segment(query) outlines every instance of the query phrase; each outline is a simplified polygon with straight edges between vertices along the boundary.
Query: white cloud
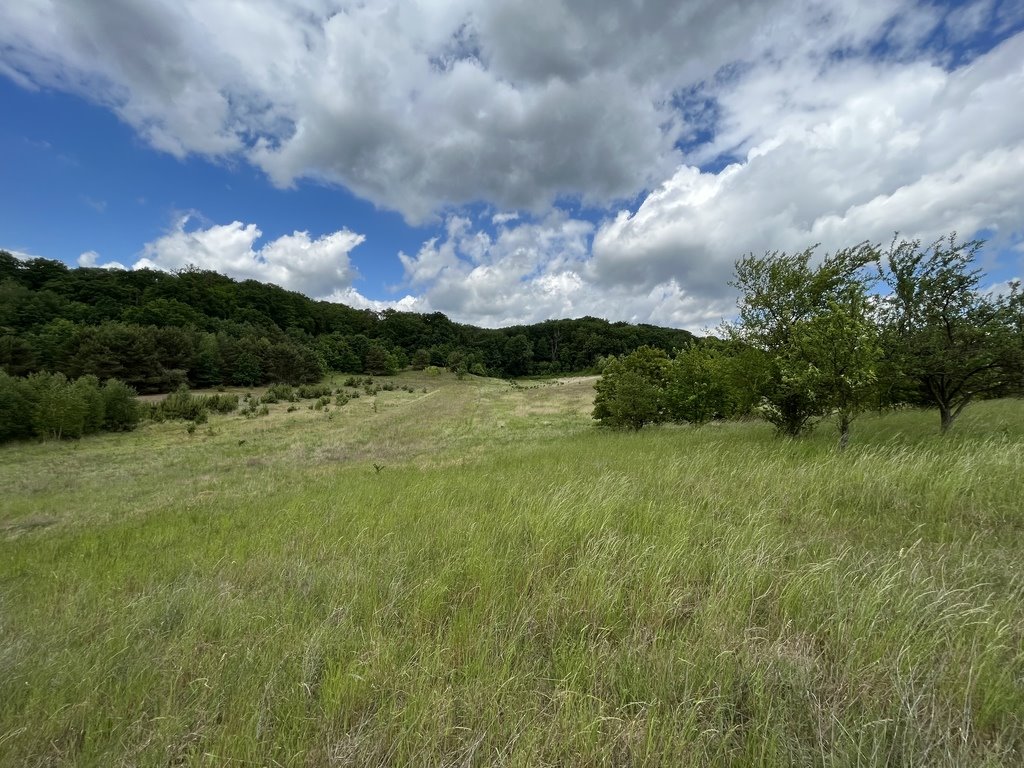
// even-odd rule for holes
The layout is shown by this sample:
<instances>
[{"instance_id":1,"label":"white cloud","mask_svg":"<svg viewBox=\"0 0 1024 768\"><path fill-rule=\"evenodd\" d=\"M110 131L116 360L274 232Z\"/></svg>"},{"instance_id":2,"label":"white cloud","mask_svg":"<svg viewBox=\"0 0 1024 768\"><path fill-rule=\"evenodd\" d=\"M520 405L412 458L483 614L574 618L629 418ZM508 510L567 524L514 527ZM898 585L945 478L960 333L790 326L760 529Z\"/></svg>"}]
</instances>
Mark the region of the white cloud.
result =
<instances>
[{"instance_id":1,"label":"white cloud","mask_svg":"<svg viewBox=\"0 0 1024 768\"><path fill-rule=\"evenodd\" d=\"M860 49L883 36L896 54L917 43L944 20L939 12L911 0L871 3L848 0L823 5L817 0L709 0L624 4L616 0L253 0L244 4L222 0L23 0L0 7L1 72L23 84L72 90L111 107L155 147L174 154L244 155L285 187L301 176L339 183L370 200L420 222L448 206L484 200L503 208L542 212L559 196L570 195L598 205L629 198L664 179L683 158L674 144L695 129L673 102L683 90L713 80L722 67L798 58L820 60L835 48ZM964 16L964 24L986 18L982 12Z\"/></svg>"},{"instance_id":2,"label":"white cloud","mask_svg":"<svg viewBox=\"0 0 1024 768\"><path fill-rule=\"evenodd\" d=\"M366 240L363 235L344 229L312 239L308 232L297 232L277 238L257 247L256 242L263 236L257 225L235 221L229 224L189 229L190 215L180 217L166 234L144 246L141 257L133 264L132 269L155 269L165 271L176 271L192 266L215 271L239 280L251 279L274 284L316 298L324 298L350 290L356 274L349 257L350 251ZM101 264L97 253L90 251L79 256L79 265L109 268L124 268L115 262Z\"/></svg>"},{"instance_id":3,"label":"white cloud","mask_svg":"<svg viewBox=\"0 0 1024 768\"><path fill-rule=\"evenodd\" d=\"M395 303L368 298L353 290L349 253L363 238L347 229L315 240L300 232L257 247L259 229L239 222L189 230L184 222L146 248L141 262L172 270L190 263L376 309L388 306L443 311L460 320L493 326L581 313L701 328L732 309L728 282L734 260L746 252L886 241L894 231L927 239L955 228L967 236L986 228L1002 243L1019 243L1024 227L1024 144L1024 32L987 52L986 36L1011 34L1024 20L1024 4L981 0L951 6L915 0L621 2L617 0L144 0L24 0L0 5L0 72L26 86L70 90L109 106L154 146L169 153L245 158L283 187L305 177L336 183L417 223L442 214L445 228L413 254L399 254L411 294ZM459 206L483 202L491 226L477 229ZM554 206L567 197L582 201L592 222L573 217Z\"/></svg>"},{"instance_id":4,"label":"white cloud","mask_svg":"<svg viewBox=\"0 0 1024 768\"><path fill-rule=\"evenodd\" d=\"M703 296L724 296L733 261L745 252L772 249L801 249L817 242L829 250L867 240L886 242L897 229L903 236L929 239L955 229L967 236L982 229L994 230L1004 240L1024 229L1024 127L1011 105L1024 103L1024 36L1018 36L964 68L950 73L929 63L853 63L814 74L795 64L751 74L721 96L726 125L709 154L733 145L744 150L744 158L716 174L683 165L634 211L624 211L603 224L595 236L590 275L605 286L634 285L642 289L673 279Z\"/></svg>"},{"instance_id":5,"label":"white cloud","mask_svg":"<svg viewBox=\"0 0 1024 768\"><path fill-rule=\"evenodd\" d=\"M99 254L95 251L90 250L82 253L77 260L78 267L92 268L115 269L123 270L127 268L122 263L114 261L106 262L101 263Z\"/></svg>"},{"instance_id":6,"label":"white cloud","mask_svg":"<svg viewBox=\"0 0 1024 768\"><path fill-rule=\"evenodd\" d=\"M539 322L549 318L590 316L691 328L699 331L715 325L732 307L732 299L709 302L670 279L639 291L629 287L599 285L589 277L590 243L595 225L556 211L538 221L501 226L494 235L471 229L469 220L454 216L447 220L445 237L427 240L415 256L400 254L410 285L422 291L418 297L407 296L402 302L378 305L425 312L441 311L458 321L491 327Z\"/></svg>"},{"instance_id":7,"label":"white cloud","mask_svg":"<svg viewBox=\"0 0 1024 768\"><path fill-rule=\"evenodd\" d=\"M38 255L15 249L5 248L0 248L0 250L5 250L18 260L23 261L29 261L34 259L45 258Z\"/></svg>"}]
</instances>

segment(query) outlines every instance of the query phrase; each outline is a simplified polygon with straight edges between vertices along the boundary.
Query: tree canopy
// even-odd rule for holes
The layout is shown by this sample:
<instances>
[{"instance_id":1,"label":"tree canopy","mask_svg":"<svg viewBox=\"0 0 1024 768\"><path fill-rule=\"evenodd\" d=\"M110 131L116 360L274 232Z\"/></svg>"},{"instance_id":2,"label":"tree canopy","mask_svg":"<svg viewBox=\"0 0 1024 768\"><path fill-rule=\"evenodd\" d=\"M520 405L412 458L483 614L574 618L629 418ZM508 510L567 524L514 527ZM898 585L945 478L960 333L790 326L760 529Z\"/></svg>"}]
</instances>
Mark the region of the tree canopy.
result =
<instances>
[{"instance_id":1,"label":"tree canopy","mask_svg":"<svg viewBox=\"0 0 1024 768\"><path fill-rule=\"evenodd\" d=\"M20 260L0 250L0 370L19 377L42 371L70 376L94 375L103 380L114 376L143 393L172 391L184 382L193 386L246 385L280 382L299 384L318 380L326 371L389 374L409 364L447 366L469 373L504 376L577 372L592 368L600 357L627 353L645 344L668 349L693 341L693 335L684 330L610 322L592 317L547 321L534 325L488 330L455 323L441 313L421 314L388 310L379 313L312 299L279 287L250 280L239 282L214 272L189 268L175 274L146 270L71 269L59 262L44 259Z\"/></svg>"}]
</instances>

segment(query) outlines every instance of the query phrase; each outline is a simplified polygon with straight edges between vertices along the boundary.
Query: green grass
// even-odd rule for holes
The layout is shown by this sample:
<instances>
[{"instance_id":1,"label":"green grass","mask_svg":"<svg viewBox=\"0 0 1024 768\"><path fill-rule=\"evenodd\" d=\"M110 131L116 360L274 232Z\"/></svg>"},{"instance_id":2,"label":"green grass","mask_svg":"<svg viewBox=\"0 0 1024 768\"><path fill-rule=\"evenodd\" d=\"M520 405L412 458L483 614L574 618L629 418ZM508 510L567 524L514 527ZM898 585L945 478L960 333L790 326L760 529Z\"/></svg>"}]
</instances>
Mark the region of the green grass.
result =
<instances>
[{"instance_id":1,"label":"green grass","mask_svg":"<svg viewBox=\"0 0 1024 768\"><path fill-rule=\"evenodd\" d=\"M937 415L910 411L858 420L851 449L838 454L830 428L803 442L779 441L760 423L615 433L591 426L591 382L528 384L410 373L397 380L416 389L362 397L326 412L276 405L265 418L215 417L190 436L181 422L149 425L134 433L0 448L0 765L402 766L1017 765L1024 761L1024 409L1019 401L984 402L969 409L946 440L937 436Z\"/></svg>"}]
</instances>

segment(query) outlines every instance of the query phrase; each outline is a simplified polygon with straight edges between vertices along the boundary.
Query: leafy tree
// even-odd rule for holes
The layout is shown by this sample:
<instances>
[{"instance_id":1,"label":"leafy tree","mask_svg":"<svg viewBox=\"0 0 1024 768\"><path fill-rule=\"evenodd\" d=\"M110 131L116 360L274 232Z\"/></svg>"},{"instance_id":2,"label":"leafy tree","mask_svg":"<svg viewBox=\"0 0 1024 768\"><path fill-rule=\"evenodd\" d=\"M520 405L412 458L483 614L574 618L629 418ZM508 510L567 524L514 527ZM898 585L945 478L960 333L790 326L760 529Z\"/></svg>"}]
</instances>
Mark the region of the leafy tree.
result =
<instances>
[{"instance_id":1,"label":"leafy tree","mask_svg":"<svg viewBox=\"0 0 1024 768\"><path fill-rule=\"evenodd\" d=\"M531 368L534 352L534 346L527 335L521 333L512 336L505 342L503 353L503 369L508 375L519 376L528 374Z\"/></svg>"},{"instance_id":2,"label":"leafy tree","mask_svg":"<svg viewBox=\"0 0 1024 768\"><path fill-rule=\"evenodd\" d=\"M784 435L797 436L809 431L820 417L839 408L843 445L848 437L850 419L863 404L862 389L873 378L872 356L861 343L866 330L867 292L871 282L865 267L878 260L877 248L866 243L825 256L820 264L814 265L814 247L797 254L770 252L761 257L750 255L737 262L734 284L740 291L738 323L727 328L733 337L764 353L769 371L760 385L763 415Z\"/></svg>"},{"instance_id":3,"label":"leafy tree","mask_svg":"<svg viewBox=\"0 0 1024 768\"><path fill-rule=\"evenodd\" d=\"M103 428L105 413L104 406L105 402L100 389L99 380L94 376L88 375L79 378L70 385L72 396L80 402L83 412L82 429L78 435L68 435L74 437L98 432Z\"/></svg>"},{"instance_id":4,"label":"leafy tree","mask_svg":"<svg viewBox=\"0 0 1024 768\"><path fill-rule=\"evenodd\" d=\"M223 362L217 338L214 334L205 333L199 335L189 375L189 379L198 387L208 387L220 384L223 380Z\"/></svg>"},{"instance_id":5,"label":"leafy tree","mask_svg":"<svg viewBox=\"0 0 1024 768\"><path fill-rule=\"evenodd\" d=\"M397 373L399 368L398 361L382 342L375 340L368 345L364 358L364 372L374 375L393 375Z\"/></svg>"},{"instance_id":6,"label":"leafy tree","mask_svg":"<svg viewBox=\"0 0 1024 768\"><path fill-rule=\"evenodd\" d=\"M28 338L11 334L1 334L0 339L0 368L13 376L21 376L26 375L36 370L38 366L38 360L32 345Z\"/></svg>"},{"instance_id":7,"label":"leafy tree","mask_svg":"<svg viewBox=\"0 0 1024 768\"><path fill-rule=\"evenodd\" d=\"M430 365L431 359L430 353L426 349L420 348L412 355L411 364L412 368L416 370L421 370Z\"/></svg>"},{"instance_id":8,"label":"leafy tree","mask_svg":"<svg viewBox=\"0 0 1024 768\"><path fill-rule=\"evenodd\" d=\"M854 282L837 296L829 299L827 308L795 328L794 343L799 357L812 362L814 373L814 385L825 405L836 412L840 448L845 448L849 441L851 424L856 415L866 409L873 400L882 354L877 327L871 315L871 306L861 284Z\"/></svg>"},{"instance_id":9,"label":"leafy tree","mask_svg":"<svg viewBox=\"0 0 1024 768\"><path fill-rule=\"evenodd\" d=\"M919 240L894 242L887 255L888 268L883 276L891 291L882 306L886 350L896 370L916 385L923 400L939 409L941 432L947 433L963 410L975 399L1020 393L1022 389L1022 359L1019 320L1020 294L1015 287L1009 294L993 297L980 291L981 270L974 265L982 241L958 241L955 232L923 249Z\"/></svg>"},{"instance_id":10,"label":"leafy tree","mask_svg":"<svg viewBox=\"0 0 1024 768\"><path fill-rule=\"evenodd\" d=\"M606 363L601 378L595 383L596 395L593 417L603 425L639 430L646 424L664 421L663 396L669 375L670 360L663 350L643 346L629 355L611 359Z\"/></svg>"},{"instance_id":11,"label":"leafy tree","mask_svg":"<svg viewBox=\"0 0 1024 768\"><path fill-rule=\"evenodd\" d=\"M359 372L363 369L360 357L353 350L348 339L339 332L329 333L316 337L315 348L323 361L327 370L347 372Z\"/></svg>"},{"instance_id":12,"label":"leafy tree","mask_svg":"<svg viewBox=\"0 0 1024 768\"><path fill-rule=\"evenodd\" d=\"M710 343L691 344L687 349L677 353L668 370L668 377L664 395L664 403L668 417L675 421L701 424L713 419L731 418L739 413L745 399L737 390L732 370L733 361L723 349Z\"/></svg>"},{"instance_id":13,"label":"leafy tree","mask_svg":"<svg viewBox=\"0 0 1024 768\"><path fill-rule=\"evenodd\" d=\"M27 382L33 393L34 408L32 415L33 428L37 434L58 439L65 437L80 437L84 432L88 406L70 384L63 374L36 373L29 377Z\"/></svg>"},{"instance_id":14,"label":"leafy tree","mask_svg":"<svg viewBox=\"0 0 1024 768\"><path fill-rule=\"evenodd\" d=\"M22 270L22 262L7 251L0 249L0 283L9 280L19 283Z\"/></svg>"},{"instance_id":15,"label":"leafy tree","mask_svg":"<svg viewBox=\"0 0 1024 768\"><path fill-rule=\"evenodd\" d=\"M0 371L0 443L12 440L28 438L33 435L34 394L24 378L17 378Z\"/></svg>"},{"instance_id":16,"label":"leafy tree","mask_svg":"<svg viewBox=\"0 0 1024 768\"><path fill-rule=\"evenodd\" d=\"M127 431L133 429L140 419L140 410L135 390L116 379L108 379L102 389L104 415L103 428L108 431Z\"/></svg>"}]
</instances>

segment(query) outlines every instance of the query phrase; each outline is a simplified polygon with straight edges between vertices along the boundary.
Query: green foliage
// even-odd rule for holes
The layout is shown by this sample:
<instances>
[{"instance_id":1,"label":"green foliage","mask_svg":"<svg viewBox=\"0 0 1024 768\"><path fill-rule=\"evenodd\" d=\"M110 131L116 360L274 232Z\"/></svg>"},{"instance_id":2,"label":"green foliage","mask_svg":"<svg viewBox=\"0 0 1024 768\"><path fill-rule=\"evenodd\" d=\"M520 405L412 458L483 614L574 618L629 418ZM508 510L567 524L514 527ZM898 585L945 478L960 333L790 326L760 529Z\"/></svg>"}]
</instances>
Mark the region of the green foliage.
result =
<instances>
[{"instance_id":1,"label":"green foliage","mask_svg":"<svg viewBox=\"0 0 1024 768\"><path fill-rule=\"evenodd\" d=\"M612 360L605 366L603 375L595 384L596 393L593 417L605 426L622 427L638 430L647 424L664 421L663 396L669 378L670 362L664 351L647 347L641 347L628 355Z\"/></svg>"},{"instance_id":2,"label":"green foliage","mask_svg":"<svg viewBox=\"0 0 1024 768\"><path fill-rule=\"evenodd\" d=\"M91 404L82 397L87 388L75 388L63 374L36 373L28 378L29 387L33 390L34 408L32 419L34 430L37 434L58 439L65 437L70 438L80 438L85 431L86 419Z\"/></svg>"},{"instance_id":3,"label":"green foliage","mask_svg":"<svg viewBox=\"0 0 1024 768\"><path fill-rule=\"evenodd\" d=\"M223 414L229 414L237 410L239 403L239 398L237 394L219 393L212 395L198 396L197 398L205 409L212 412Z\"/></svg>"},{"instance_id":4,"label":"green foliage","mask_svg":"<svg viewBox=\"0 0 1024 768\"><path fill-rule=\"evenodd\" d=\"M291 386L287 384L275 384L268 388L260 399L261 403L275 404L282 401L289 402L295 402L299 396L295 389Z\"/></svg>"},{"instance_id":5,"label":"green foliage","mask_svg":"<svg viewBox=\"0 0 1024 768\"><path fill-rule=\"evenodd\" d=\"M79 378L71 384L72 396L81 403L83 420L81 434L91 434L99 431L103 428L105 417L105 401L97 377L90 375Z\"/></svg>"},{"instance_id":6,"label":"green foliage","mask_svg":"<svg viewBox=\"0 0 1024 768\"><path fill-rule=\"evenodd\" d=\"M182 384L202 388L226 384L253 386L283 381L293 385L318 382L327 371L362 372L391 375L407 367L451 366L453 370L504 376L580 371L592 368L598 357L624 354L646 344L668 350L691 343L693 335L683 330L609 322L591 317L503 329L486 329L457 325L438 312L427 315L389 310L378 313L310 299L274 286L251 281L238 282L215 273L191 268L172 274L147 270L70 269L58 262L23 262L7 254L0 271L0 368L14 376L45 370L75 377L91 374L103 380L116 377L143 393L171 392Z\"/></svg>"},{"instance_id":7,"label":"green foliage","mask_svg":"<svg viewBox=\"0 0 1024 768\"><path fill-rule=\"evenodd\" d=\"M303 384L296 388L296 396L303 399L311 399L331 396L333 393L332 387L327 384L319 383L321 384Z\"/></svg>"},{"instance_id":8,"label":"green foliage","mask_svg":"<svg viewBox=\"0 0 1024 768\"><path fill-rule=\"evenodd\" d=\"M34 436L73 439L103 431L118 431L132 429L138 421L138 405L133 390L117 380L110 380L101 387L98 378L86 375L70 382L63 374L36 373L26 378L12 377L0 372L0 443Z\"/></svg>"},{"instance_id":9,"label":"green foliage","mask_svg":"<svg viewBox=\"0 0 1024 768\"><path fill-rule=\"evenodd\" d=\"M727 329L734 338L763 353L768 364L767 375L759 383L762 415L782 434L793 437L808 433L819 418L838 409L841 415L841 443L845 445L851 420L866 404L876 377L875 368L880 357L869 312L868 290L872 281L865 268L878 261L877 249L867 243L828 255L815 265L813 247L795 255L771 251L762 257L748 256L737 262L734 285L740 292L738 321Z\"/></svg>"},{"instance_id":10,"label":"green foliage","mask_svg":"<svg viewBox=\"0 0 1024 768\"><path fill-rule=\"evenodd\" d=\"M207 416L206 398L194 396L184 384L162 401L154 406L152 415L159 420L172 419L188 420L200 423L205 423Z\"/></svg>"},{"instance_id":11,"label":"green foliage","mask_svg":"<svg viewBox=\"0 0 1024 768\"><path fill-rule=\"evenodd\" d=\"M969 403L982 398L1019 394L1024 390L1024 360L1018 286L995 298L980 290L981 270L975 266L981 241L958 242L955 233L923 249L919 240L894 242L887 255L888 270L884 275L891 292L882 305L883 337L892 372L914 385L922 402L939 408L941 431L946 432Z\"/></svg>"},{"instance_id":12,"label":"green foliage","mask_svg":"<svg viewBox=\"0 0 1024 768\"><path fill-rule=\"evenodd\" d=\"M740 372L736 363L737 357L728 353L724 345L695 344L677 353L668 370L664 394L664 404L667 417L673 421L700 424L716 419L725 419L743 415L748 405L742 391L744 387L737 382Z\"/></svg>"},{"instance_id":13,"label":"green foliage","mask_svg":"<svg viewBox=\"0 0 1024 768\"><path fill-rule=\"evenodd\" d=\"M400 368L400 360L393 350L389 350L382 342L374 341L369 344L365 353L363 371L375 375L396 375Z\"/></svg>"},{"instance_id":14,"label":"green foliage","mask_svg":"<svg viewBox=\"0 0 1024 768\"><path fill-rule=\"evenodd\" d=\"M135 390L117 379L108 379L102 389L102 393L104 408L104 429L108 431L128 431L134 428L140 419L141 414Z\"/></svg>"},{"instance_id":15,"label":"green foliage","mask_svg":"<svg viewBox=\"0 0 1024 768\"><path fill-rule=\"evenodd\" d=\"M35 432L33 428L34 406L35 392L24 378L17 378L0 371L0 443L31 437Z\"/></svg>"},{"instance_id":16,"label":"green foliage","mask_svg":"<svg viewBox=\"0 0 1024 768\"><path fill-rule=\"evenodd\" d=\"M422 348L415 351L411 359L410 365L415 370L422 370L431 364L431 356L428 350Z\"/></svg>"}]
</instances>

